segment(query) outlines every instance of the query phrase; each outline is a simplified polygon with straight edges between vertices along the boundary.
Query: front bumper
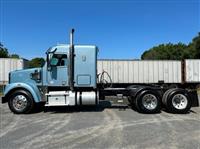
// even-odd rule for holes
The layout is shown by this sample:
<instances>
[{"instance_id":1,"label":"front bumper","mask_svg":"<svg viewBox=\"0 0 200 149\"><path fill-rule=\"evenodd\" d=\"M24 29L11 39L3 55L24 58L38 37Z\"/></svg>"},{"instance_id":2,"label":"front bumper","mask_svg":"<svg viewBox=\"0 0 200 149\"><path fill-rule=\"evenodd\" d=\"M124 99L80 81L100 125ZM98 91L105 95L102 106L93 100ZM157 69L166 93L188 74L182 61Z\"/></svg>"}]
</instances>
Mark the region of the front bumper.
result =
<instances>
[{"instance_id":1,"label":"front bumper","mask_svg":"<svg viewBox=\"0 0 200 149\"><path fill-rule=\"evenodd\" d=\"M2 97L2 103L6 103L7 102L5 97Z\"/></svg>"}]
</instances>

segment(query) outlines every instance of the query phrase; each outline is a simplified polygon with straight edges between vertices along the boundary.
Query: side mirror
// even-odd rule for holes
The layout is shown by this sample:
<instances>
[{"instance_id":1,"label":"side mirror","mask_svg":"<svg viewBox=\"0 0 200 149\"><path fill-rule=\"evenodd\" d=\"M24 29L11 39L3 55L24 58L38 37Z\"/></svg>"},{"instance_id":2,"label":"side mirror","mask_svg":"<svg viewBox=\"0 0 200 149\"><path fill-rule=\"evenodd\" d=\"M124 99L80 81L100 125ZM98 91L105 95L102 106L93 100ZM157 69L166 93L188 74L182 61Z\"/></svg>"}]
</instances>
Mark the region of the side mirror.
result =
<instances>
[{"instance_id":1,"label":"side mirror","mask_svg":"<svg viewBox=\"0 0 200 149\"><path fill-rule=\"evenodd\" d=\"M47 70L50 71L53 69L51 68L57 66L59 60L56 58L52 58L54 57L50 58L50 55L47 55Z\"/></svg>"},{"instance_id":2,"label":"side mirror","mask_svg":"<svg viewBox=\"0 0 200 149\"><path fill-rule=\"evenodd\" d=\"M51 70L51 66L54 66L52 65L51 65L50 58L51 60L51 55L55 53L57 50L57 48L55 48L52 52L52 48L49 48L46 53L47 59L46 57L47 66L47 70L50 71Z\"/></svg>"},{"instance_id":3,"label":"side mirror","mask_svg":"<svg viewBox=\"0 0 200 149\"><path fill-rule=\"evenodd\" d=\"M36 82L40 82L41 80L41 71L35 70L34 72L29 75L31 75L31 79L35 80Z\"/></svg>"},{"instance_id":4,"label":"side mirror","mask_svg":"<svg viewBox=\"0 0 200 149\"><path fill-rule=\"evenodd\" d=\"M58 59L56 58L52 58L50 61L50 66L57 66L58 62Z\"/></svg>"}]
</instances>

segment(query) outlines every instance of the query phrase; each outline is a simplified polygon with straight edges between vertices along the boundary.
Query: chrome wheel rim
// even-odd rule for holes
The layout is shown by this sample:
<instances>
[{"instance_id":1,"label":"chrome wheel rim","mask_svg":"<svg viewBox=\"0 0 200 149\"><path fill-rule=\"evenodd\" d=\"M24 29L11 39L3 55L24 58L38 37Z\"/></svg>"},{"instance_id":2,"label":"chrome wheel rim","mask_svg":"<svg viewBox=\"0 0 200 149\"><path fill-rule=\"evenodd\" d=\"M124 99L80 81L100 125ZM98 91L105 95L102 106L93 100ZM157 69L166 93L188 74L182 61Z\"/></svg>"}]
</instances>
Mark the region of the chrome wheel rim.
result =
<instances>
[{"instance_id":1,"label":"chrome wheel rim","mask_svg":"<svg viewBox=\"0 0 200 149\"><path fill-rule=\"evenodd\" d=\"M25 108L27 105L27 98L23 95L19 95L15 96L15 98L13 100L13 107L17 110L21 110L25 109Z\"/></svg>"},{"instance_id":2,"label":"chrome wheel rim","mask_svg":"<svg viewBox=\"0 0 200 149\"><path fill-rule=\"evenodd\" d=\"M186 108L188 103L187 97L185 95L181 94L176 94L172 99L172 103L175 108L181 110Z\"/></svg>"},{"instance_id":3,"label":"chrome wheel rim","mask_svg":"<svg viewBox=\"0 0 200 149\"><path fill-rule=\"evenodd\" d=\"M158 102L156 96L152 94L147 94L145 95L144 95L142 99L142 103L145 108L149 110L154 110L157 106Z\"/></svg>"}]
</instances>

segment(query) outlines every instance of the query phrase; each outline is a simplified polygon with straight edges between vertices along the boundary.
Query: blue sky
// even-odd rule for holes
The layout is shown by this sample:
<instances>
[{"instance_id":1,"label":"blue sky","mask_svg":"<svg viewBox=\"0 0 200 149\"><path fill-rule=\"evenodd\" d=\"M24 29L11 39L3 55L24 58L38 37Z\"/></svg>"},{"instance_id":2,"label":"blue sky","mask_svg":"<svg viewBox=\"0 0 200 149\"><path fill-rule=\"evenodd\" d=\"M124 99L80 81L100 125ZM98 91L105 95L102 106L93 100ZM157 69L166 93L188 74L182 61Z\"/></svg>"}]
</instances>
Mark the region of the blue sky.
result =
<instances>
[{"instance_id":1,"label":"blue sky","mask_svg":"<svg viewBox=\"0 0 200 149\"><path fill-rule=\"evenodd\" d=\"M35 57L45 57L45 52L49 47L57 44L58 43L69 43L69 37L68 35L70 28L75 27L75 44L94 44L98 46L100 50L99 54L99 58L109 58L138 59L145 50L162 43L175 43L179 42L188 43L200 31L200 0L115 0L89 0L83 1L71 0L69 1L59 0L0 0L0 41L9 49L10 53L16 53L25 58L29 59Z\"/></svg>"}]
</instances>

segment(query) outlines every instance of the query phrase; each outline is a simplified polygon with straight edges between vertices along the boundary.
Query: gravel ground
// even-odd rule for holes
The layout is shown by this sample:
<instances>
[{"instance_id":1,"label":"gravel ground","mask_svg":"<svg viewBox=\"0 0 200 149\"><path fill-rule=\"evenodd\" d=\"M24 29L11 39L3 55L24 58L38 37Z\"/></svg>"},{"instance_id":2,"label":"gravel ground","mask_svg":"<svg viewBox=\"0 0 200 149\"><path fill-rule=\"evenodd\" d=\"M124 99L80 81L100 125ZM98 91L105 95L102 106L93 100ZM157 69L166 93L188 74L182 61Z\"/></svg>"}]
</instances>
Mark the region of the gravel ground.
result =
<instances>
[{"instance_id":1,"label":"gravel ground","mask_svg":"<svg viewBox=\"0 0 200 149\"><path fill-rule=\"evenodd\" d=\"M183 149L200 149L200 107L192 108L190 113L182 115L180 114L171 114L163 111L158 114L141 114L129 108L125 108L120 106L110 107L108 102L104 101L96 108L91 108L87 107L83 108L66 108L68 107L60 108L47 108L43 111L36 113L25 115L16 115L10 112L7 104L0 104L0 125L1 123L0 132L0 149L12 149L16 148L29 149L36 149L46 148L50 149L61 148L124 148L149 148L166 149L170 148L174 149L178 148Z\"/></svg>"}]
</instances>

